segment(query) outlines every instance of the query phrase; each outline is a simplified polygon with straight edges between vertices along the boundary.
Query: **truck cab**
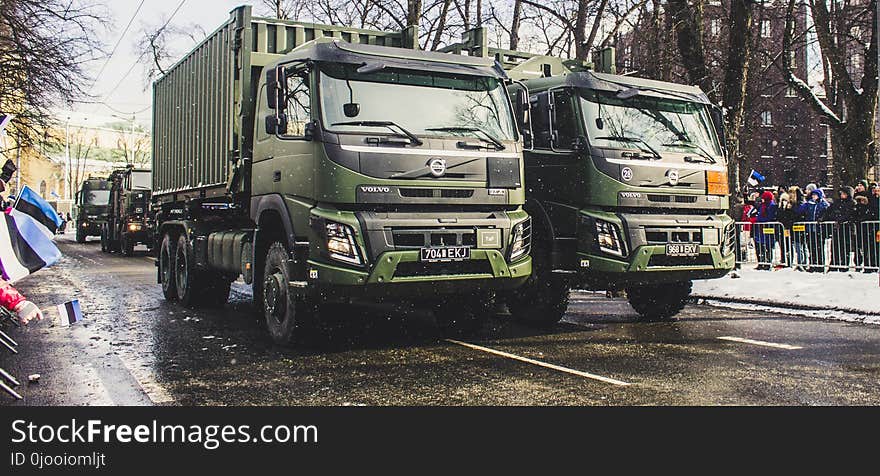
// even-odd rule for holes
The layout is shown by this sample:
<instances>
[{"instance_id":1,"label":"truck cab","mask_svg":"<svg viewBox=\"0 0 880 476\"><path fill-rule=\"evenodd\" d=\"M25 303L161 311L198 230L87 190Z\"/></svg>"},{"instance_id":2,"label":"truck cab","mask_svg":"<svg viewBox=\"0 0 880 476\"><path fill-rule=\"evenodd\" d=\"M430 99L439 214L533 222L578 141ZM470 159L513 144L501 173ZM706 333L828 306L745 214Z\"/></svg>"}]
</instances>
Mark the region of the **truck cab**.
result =
<instances>
[{"instance_id":1,"label":"truck cab","mask_svg":"<svg viewBox=\"0 0 880 476\"><path fill-rule=\"evenodd\" d=\"M523 81L529 93L534 140L525 156L528 201L525 209L533 216L535 239L535 271L527 286L510 298L512 313L541 325L556 322L564 312L570 287L612 291L625 290L631 305L646 319L669 319L681 309L690 293L692 279L720 278L734 267L734 223L725 213L728 207L728 180L721 115L702 91L695 87L584 70L572 71L557 64L542 70L561 72ZM550 58L531 61L559 61Z\"/></svg>"},{"instance_id":2,"label":"truck cab","mask_svg":"<svg viewBox=\"0 0 880 476\"><path fill-rule=\"evenodd\" d=\"M140 244L146 245L150 251L153 247L153 224L150 211L151 183L151 171L146 169L136 169L131 166L115 171L107 178L111 185L108 214L108 218L104 225L101 236L102 252L120 252L125 256L132 256L134 252L134 247Z\"/></svg>"},{"instance_id":3,"label":"truck cab","mask_svg":"<svg viewBox=\"0 0 880 476\"><path fill-rule=\"evenodd\" d=\"M100 178L89 178L82 183L76 195L75 217L76 227L76 243L85 243L88 236L99 236L108 217L108 209L110 190L110 182Z\"/></svg>"}]
</instances>

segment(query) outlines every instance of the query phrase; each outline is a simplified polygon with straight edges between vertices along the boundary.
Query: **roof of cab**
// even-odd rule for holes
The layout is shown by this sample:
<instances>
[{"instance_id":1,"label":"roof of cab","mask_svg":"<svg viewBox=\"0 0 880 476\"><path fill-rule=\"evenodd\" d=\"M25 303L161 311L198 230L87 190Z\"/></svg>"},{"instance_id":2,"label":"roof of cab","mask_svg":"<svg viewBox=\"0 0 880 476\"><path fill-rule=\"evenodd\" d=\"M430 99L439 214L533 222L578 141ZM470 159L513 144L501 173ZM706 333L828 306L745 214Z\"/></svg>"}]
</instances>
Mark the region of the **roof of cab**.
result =
<instances>
[{"instance_id":1,"label":"roof of cab","mask_svg":"<svg viewBox=\"0 0 880 476\"><path fill-rule=\"evenodd\" d=\"M635 77L602 73L591 71L581 71L579 72L569 72L563 75L543 78L530 79L525 82L530 90L542 90L557 87L574 87L614 92L629 88L635 88L649 95L655 94L664 97L668 97L708 104L712 103L699 87Z\"/></svg>"},{"instance_id":2,"label":"roof of cab","mask_svg":"<svg viewBox=\"0 0 880 476\"><path fill-rule=\"evenodd\" d=\"M425 51L412 49L363 44L355 44L332 38L320 38L304 44L292 50L275 64L280 64L297 60L308 60L322 62L361 64L368 63L381 63L390 68L426 70L502 78L508 77L500 65L492 58L486 58Z\"/></svg>"}]
</instances>

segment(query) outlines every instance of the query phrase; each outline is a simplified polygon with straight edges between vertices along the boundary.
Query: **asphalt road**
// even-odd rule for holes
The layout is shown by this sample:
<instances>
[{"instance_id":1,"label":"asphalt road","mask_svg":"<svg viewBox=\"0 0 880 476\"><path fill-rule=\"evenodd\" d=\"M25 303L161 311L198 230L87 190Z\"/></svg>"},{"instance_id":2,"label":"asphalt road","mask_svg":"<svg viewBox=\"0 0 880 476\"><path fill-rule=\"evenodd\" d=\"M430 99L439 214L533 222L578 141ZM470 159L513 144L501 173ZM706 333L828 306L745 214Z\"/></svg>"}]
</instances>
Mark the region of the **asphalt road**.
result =
<instances>
[{"instance_id":1,"label":"asphalt road","mask_svg":"<svg viewBox=\"0 0 880 476\"><path fill-rule=\"evenodd\" d=\"M10 332L20 345L19 355L0 354L0 366L25 382L29 374L40 373L40 380L18 388L26 398L18 403L0 394L0 405L662 405L880 405L880 327L690 304L675 322L642 323L626 301L592 293L575 293L564 321L551 330L537 331L512 322L503 315L493 316L477 336L448 341L439 334L431 314L406 305L344 308L349 322L311 333L306 344L291 349L274 346L250 309L250 287L235 283L229 303L221 310L193 311L163 300L152 259L142 250L133 258L102 254L97 240L78 246L69 235L58 239L64 256L59 263L20 282L19 289L44 309L78 297L85 314L84 322L65 329L49 319Z\"/></svg>"}]
</instances>

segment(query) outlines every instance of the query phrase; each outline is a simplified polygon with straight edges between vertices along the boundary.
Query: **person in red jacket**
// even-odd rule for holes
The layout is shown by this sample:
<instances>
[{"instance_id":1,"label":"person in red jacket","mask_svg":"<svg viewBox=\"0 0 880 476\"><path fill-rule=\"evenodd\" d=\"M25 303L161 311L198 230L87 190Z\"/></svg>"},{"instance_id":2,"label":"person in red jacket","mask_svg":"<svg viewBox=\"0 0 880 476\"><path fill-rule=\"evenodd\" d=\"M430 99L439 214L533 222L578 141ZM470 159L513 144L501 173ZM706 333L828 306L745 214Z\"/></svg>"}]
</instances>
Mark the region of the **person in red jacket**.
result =
<instances>
[{"instance_id":1,"label":"person in red jacket","mask_svg":"<svg viewBox=\"0 0 880 476\"><path fill-rule=\"evenodd\" d=\"M20 322L25 325L33 319L41 320L43 317L41 310L33 303L29 301L5 280L0 279L0 306L16 314Z\"/></svg>"}]
</instances>

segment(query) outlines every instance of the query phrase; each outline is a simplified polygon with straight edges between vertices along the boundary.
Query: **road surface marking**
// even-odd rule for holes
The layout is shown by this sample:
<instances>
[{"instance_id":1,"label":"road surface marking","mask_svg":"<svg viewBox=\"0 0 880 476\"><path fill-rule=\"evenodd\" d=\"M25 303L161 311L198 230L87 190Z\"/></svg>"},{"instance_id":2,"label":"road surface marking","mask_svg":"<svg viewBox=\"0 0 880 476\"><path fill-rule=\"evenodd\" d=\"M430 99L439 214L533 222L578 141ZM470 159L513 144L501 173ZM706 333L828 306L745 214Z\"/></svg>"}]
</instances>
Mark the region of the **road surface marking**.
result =
<instances>
[{"instance_id":1,"label":"road surface marking","mask_svg":"<svg viewBox=\"0 0 880 476\"><path fill-rule=\"evenodd\" d=\"M527 363L561 372L620 386L628 386L632 384L623 381L557 365L509 353L478 345L451 339L445 339L447 342L488 353Z\"/></svg>"},{"instance_id":2,"label":"road surface marking","mask_svg":"<svg viewBox=\"0 0 880 476\"><path fill-rule=\"evenodd\" d=\"M801 349L804 347L785 344L782 344L755 340L737 337L727 336L722 336L717 339L736 342L756 345L777 348L788 350L796 350Z\"/></svg>"}]
</instances>

